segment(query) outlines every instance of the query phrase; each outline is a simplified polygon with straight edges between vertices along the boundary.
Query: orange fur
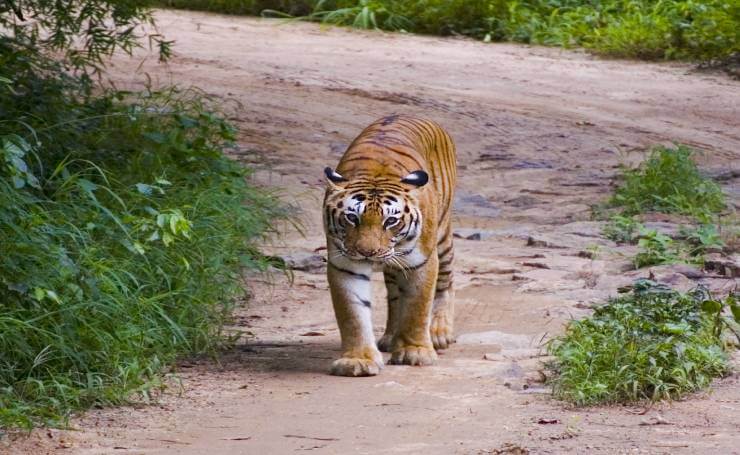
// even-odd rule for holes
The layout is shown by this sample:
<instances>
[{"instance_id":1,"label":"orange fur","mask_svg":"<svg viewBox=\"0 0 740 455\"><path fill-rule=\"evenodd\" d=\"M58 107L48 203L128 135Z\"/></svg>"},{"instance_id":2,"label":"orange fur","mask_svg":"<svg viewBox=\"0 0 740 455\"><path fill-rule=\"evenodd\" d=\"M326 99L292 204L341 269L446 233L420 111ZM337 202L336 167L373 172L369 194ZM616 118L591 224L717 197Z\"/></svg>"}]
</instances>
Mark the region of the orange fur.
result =
<instances>
[{"instance_id":1,"label":"orange fur","mask_svg":"<svg viewBox=\"0 0 740 455\"><path fill-rule=\"evenodd\" d=\"M391 363L422 365L435 363L436 349L444 349L452 342L452 238L450 224L450 213L456 179L455 148L448 134L436 123L408 116L393 115L379 120L367 127L351 144L334 171L327 169L328 186L324 202L324 222L329 253L328 278L344 351L343 357L333 365L332 373L352 376L374 374L382 367L369 324L369 278L373 264L382 266L389 294L389 316L385 334L377 344L381 349L392 351Z\"/></svg>"}]
</instances>

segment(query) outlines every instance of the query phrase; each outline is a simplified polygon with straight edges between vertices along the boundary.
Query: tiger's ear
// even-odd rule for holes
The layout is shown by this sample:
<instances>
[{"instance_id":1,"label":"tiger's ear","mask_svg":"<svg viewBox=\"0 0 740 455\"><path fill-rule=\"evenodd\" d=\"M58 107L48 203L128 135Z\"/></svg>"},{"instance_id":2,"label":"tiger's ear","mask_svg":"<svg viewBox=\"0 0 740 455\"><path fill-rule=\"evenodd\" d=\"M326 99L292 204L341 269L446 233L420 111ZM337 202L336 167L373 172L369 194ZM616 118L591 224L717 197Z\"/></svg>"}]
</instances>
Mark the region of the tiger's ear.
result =
<instances>
[{"instance_id":1,"label":"tiger's ear","mask_svg":"<svg viewBox=\"0 0 740 455\"><path fill-rule=\"evenodd\" d=\"M401 183L409 184L417 187L422 187L427 183L429 178L427 173L422 170L418 170L409 174L401 180Z\"/></svg>"},{"instance_id":2,"label":"tiger's ear","mask_svg":"<svg viewBox=\"0 0 740 455\"><path fill-rule=\"evenodd\" d=\"M324 168L324 173L327 179L327 183L332 187L336 187L343 183L348 181L344 177L329 167Z\"/></svg>"}]
</instances>

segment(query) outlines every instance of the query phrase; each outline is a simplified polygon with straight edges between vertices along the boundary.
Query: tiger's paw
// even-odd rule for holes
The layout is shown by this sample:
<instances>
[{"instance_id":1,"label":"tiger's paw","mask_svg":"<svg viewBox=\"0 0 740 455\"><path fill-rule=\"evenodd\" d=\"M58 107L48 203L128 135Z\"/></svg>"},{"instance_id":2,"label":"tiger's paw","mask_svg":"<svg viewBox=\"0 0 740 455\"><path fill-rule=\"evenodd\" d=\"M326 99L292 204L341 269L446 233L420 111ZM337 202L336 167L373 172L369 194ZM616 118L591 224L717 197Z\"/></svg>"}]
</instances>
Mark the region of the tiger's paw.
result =
<instances>
[{"instance_id":1,"label":"tiger's paw","mask_svg":"<svg viewBox=\"0 0 740 455\"><path fill-rule=\"evenodd\" d=\"M378 375L383 366L383 360L382 355L374 346L371 348L367 348L349 351L345 352L343 356L332 363L330 373L337 376L347 376L351 377L370 376Z\"/></svg>"},{"instance_id":2,"label":"tiger's paw","mask_svg":"<svg viewBox=\"0 0 740 455\"><path fill-rule=\"evenodd\" d=\"M404 365L421 366L432 365L436 364L437 358L437 354L432 346L418 346L409 345L405 346L397 347L393 352L389 363L399 365L406 364Z\"/></svg>"},{"instance_id":3,"label":"tiger's paw","mask_svg":"<svg viewBox=\"0 0 740 455\"><path fill-rule=\"evenodd\" d=\"M445 312L440 312L433 315L430 327L430 335L434 348L440 350L446 349L456 341L453 332L453 326L452 321Z\"/></svg>"},{"instance_id":4,"label":"tiger's paw","mask_svg":"<svg viewBox=\"0 0 740 455\"><path fill-rule=\"evenodd\" d=\"M389 334L385 333L377 342L377 345L378 349L382 352L391 352L392 348L392 342L393 336Z\"/></svg>"}]
</instances>

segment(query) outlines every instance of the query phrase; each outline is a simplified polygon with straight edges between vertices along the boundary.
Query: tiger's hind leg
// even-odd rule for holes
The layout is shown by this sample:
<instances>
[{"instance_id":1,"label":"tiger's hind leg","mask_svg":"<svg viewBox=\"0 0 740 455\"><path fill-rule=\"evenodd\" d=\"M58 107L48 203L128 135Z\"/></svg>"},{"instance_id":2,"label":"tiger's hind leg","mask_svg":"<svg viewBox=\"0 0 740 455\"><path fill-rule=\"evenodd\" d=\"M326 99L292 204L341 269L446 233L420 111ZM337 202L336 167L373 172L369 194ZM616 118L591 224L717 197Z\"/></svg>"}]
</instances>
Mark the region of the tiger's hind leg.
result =
<instances>
[{"instance_id":1,"label":"tiger's hind leg","mask_svg":"<svg viewBox=\"0 0 740 455\"><path fill-rule=\"evenodd\" d=\"M452 265L454 254L451 229L449 225L446 231L438 246L439 268L432 311L432 316L430 328L430 333L434 348L439 350L448 348L455 340L453 329L454 314Z\"/></svg>"},{"instance_id":2,"label":"tiger's hind leg","mask_svg":"<svg viewBox=\"0 0 740 455\"><path fill-rule=\"evenodd\" d=\"M387 322L383 336L378 340L377 345L380 351L385 352L391 352L392 348L392 341L398 330L398 326L400 318L401 306L401 295L396 275L400 271L387 268L384 271L384 279L387 292L388 310Z\"/></svg>"}]
</instances>

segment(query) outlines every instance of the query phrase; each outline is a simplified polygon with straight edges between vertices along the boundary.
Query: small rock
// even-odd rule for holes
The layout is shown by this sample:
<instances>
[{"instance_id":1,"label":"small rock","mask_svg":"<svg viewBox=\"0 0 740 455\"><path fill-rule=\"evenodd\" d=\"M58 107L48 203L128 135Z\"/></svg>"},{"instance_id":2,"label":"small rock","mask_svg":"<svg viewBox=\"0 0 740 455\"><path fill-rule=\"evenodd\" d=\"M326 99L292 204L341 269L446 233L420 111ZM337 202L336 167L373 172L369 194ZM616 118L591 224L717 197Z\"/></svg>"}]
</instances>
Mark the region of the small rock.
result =
<instances>
[{"instance_id":1,"label":"small rock","mask_svg":"<svg viewBox=\"0 0 740 455\"><path fill-rule=\"evenodd\" d=\"M458 228L453 231L453 237L458 238L469 240L485 240L494 236L494 232L482 230L470 228Z\"/></svg>"},{"instance_id":2,"label":"small rock","mask_svg":"<svg viewBox=\"0 0 740 455\"><path fill-rule=\"evenodd\" d=\"M511 167L513 169L551 169L554 167L552 163L548 161L544 160L521 160L514 163Z\"/></svg>"},{"instance_id":3,"label":"small rock","mask_svg":"<svg viewBox=\"0 0 740 455\"><path fill-rule=\"evenodd\" d=\"M457 193L453 205L454 211L459 214L488 218L494 218L498 217L500 213L500 209L485 197L479 194L467 194Z\"/></svg>"},{"instance_id":4,"label":"small rock","mask_svg":"<svg viewBox=\"0 0 740 455\"><path fill-rule=\"evenodd\" d=\"M533 383L544 384L547 380L546 374L541 370L531 372L526 372L524 379L529 383Z\"/></svg>"},{"instance_id":5,"label":"small rock","mask_svg":"<svg viewBox=\"0 0 740 455\"><path fill-rule=\"evenodd\" d=\"M740 256L734 255L730 257L726 257L720 254L715 253L705 256L705 269L707 270L729 278L733 278L740 277Z\"/></svg>"},{"instance_id":6,"label":"small rock","mask_svg":"<svg viewBox=\"0 0 740 455\"><path fill-rule=\"evenodd\" d=\"M575 255L578 257L589 259L594 259L596 255L594 251L590 251L582 250Z\"/></svg>"},{"instance_id":7,"label":"small rock","mask_svg":"<svg viewBox=\"0 0 740 455\"><path fill-rule=\"evenodd\" d=\"M548 239L535 235L531 235L527 237L527 246L534 247L561 249L566 248L565 246L559 245L553 243Z\"/></svg>"},{"instance_id":8,"label":"small rock","mask_svg":"<svg viewBox=\"0 0 740 455\"><path fill-rule=\"evenodd\" d=\"M523 195L512 199L504 201L507 205L514 207L529 207L542 203L539 199L527 195Z\"/></svg>"},{"instance_id":9,"label":"small rock","mask_svg":"<svg viewBox=\"0 0 740 455\"><path fill-rule=\"evenodd\" d=\"M285 264L290 269L317 273L321 271L326 267L326 259L321 255L313 253L299 251L287 255L279 256L279 257Z\"/></svg>"},{"instance_id":10,"label":"small rock","mask_svg":"<svg viewBox=\"0 0 740 455\"><path fill-rule=\"evenodd\" d=\"M671 268L676 272L687 277L691 279L698 279L703 278L705 274L699 269L686 264L674 264Z\"/></svg>"}]
</instances>

